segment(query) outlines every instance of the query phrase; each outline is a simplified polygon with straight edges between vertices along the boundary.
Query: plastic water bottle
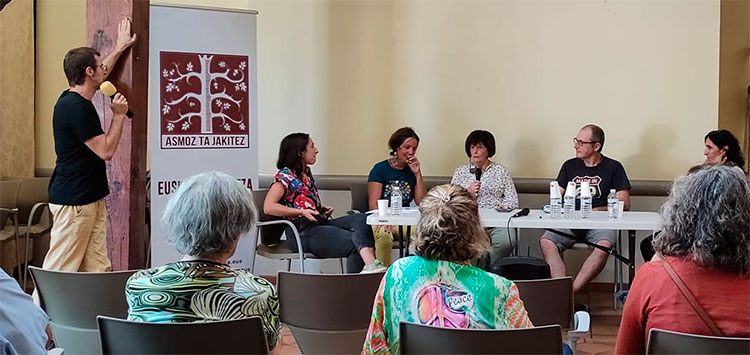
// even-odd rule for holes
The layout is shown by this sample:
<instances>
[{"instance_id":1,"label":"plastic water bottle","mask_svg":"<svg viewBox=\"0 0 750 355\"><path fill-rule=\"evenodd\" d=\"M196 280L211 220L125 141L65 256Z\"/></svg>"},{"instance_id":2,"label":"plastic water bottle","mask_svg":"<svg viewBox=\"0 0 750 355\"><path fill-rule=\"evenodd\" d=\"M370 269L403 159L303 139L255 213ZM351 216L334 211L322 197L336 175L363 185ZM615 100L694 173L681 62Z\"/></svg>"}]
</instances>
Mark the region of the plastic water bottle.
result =
<instances>
[{"instance_id":1,"label":"plastic water bottle","mask_svg":"<svg viewBox=\"0 0 750 355\"><path fill-rule=\"evenodd\" d=\"M590 185L588 181L583 181L581 184L581 218L585 219L590 218L592 207L592 197L590 189Z\"/></svg>"},{"instance_id":2,"label":"plastic water bottle","mask_svg":"<svg viewBox=\"0 0 750 355\"><path fill-rule=\"evenodd\" d=\"M562 201L558 183L555 180L550 183L550 207L551 217L554 219L559 219L561 215Z\"/></svg>"},{"instance_id":3,"label":"plastic water bottle","mask_svg":"<svg viewBox=\"0 0 750 355\"><path fill-rule=\"evenodd\" d=\"M392 190L390 199L391 205L391 214L395 216L401 215L402 205L402 201L403 203L401 192L399 187L394 186Z\"/></svg>"},{"instance_id":4,"label":"plastic water bottle","mask_svg":"<svg viewBox=\"0 0 750 355\"><path fill-rule=\"evenodd\" d=\"M610 191L607 200L607 204L608 218L611 219L616 219L618 215L618 203L619 201L615 189L610 189Z\"/></svg>"},{"instance_id":5,"label":"plastic water bottle","mask_svg":"<svg viewBox=\"0 0 750 355\"><path fill-rule=\"evenodd\" d=\"M564 218L569 219L573 219L575 211L575 194L576 186L575 182L570 181L567 186L564 197L564 203L563 208Z\"/></svg>"}]
</instances>

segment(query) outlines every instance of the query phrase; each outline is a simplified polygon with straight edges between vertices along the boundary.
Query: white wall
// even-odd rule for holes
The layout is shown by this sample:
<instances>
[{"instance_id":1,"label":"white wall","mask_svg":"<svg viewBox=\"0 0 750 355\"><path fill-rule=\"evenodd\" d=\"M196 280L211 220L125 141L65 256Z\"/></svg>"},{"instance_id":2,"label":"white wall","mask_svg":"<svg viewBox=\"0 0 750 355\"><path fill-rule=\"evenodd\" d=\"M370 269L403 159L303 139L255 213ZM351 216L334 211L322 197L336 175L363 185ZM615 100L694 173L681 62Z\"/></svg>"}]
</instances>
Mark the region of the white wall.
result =
<instances>
[{"instance_id":1,"label":"white wall","mask_svg":"<svg viewBox=\"0 0 750 355\"><path fill-rule=\"evenodd\" d=\"M556 174L562 161L572 155L571 139L584 123L596 122L606 130L608 139L603 152L622 161L632 179L671 179L702 158L702 135L717 126L719 1L468 1L250 1L250 7L259 9L259 70L260 172L273 173L279 139L293 131L310 131L321 152L314 172L333 174L366 174L373 163L387 156L386 139L392 130L403 125L413 125L422 138L419 154L427 175L449 175L465 158L461 150L467 132L480 127L494 132L498 140L497 160L506 165L514 176L550 177Z\"/></svg>"}]
</instances>

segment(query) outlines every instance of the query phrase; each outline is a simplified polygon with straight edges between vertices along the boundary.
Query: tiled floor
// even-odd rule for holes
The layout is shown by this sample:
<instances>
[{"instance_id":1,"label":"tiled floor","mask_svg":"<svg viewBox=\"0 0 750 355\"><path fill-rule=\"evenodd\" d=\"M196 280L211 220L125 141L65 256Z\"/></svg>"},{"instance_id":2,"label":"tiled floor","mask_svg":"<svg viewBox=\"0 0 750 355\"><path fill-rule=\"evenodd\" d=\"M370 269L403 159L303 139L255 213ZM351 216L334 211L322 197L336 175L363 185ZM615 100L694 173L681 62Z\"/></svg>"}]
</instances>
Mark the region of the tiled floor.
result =
<instances>
[{"instance_id":1,"label":"tiled floor","mask_svg":"<svg viewBox=\"0 0 750 355\"><path fill-rule=\"evenodd\" d=\"M577 354L583 355L604 354L612 354L614 349L618 329L621 316L622 308L620 307L618 311L614 311L612 305L612 296L611 292L591 292L592 336L579 341L577 348ZM282 330L282 338L277 348L271 353L277 355L295 355L301 353L288 327L284 326Z\"/></svg>"}]
</instances>

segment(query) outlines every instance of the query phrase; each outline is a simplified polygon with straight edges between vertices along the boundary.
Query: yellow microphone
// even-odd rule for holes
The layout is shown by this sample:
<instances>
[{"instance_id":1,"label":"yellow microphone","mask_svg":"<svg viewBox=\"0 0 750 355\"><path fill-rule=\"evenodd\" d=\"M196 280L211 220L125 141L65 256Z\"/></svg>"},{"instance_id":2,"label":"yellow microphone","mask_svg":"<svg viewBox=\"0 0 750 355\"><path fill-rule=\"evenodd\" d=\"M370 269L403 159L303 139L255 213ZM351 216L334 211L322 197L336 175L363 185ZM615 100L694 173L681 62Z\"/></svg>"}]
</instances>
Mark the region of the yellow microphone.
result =
<instances>
[{"instance_id":1,"label":"yellow microphone","mask_svg":"<svg viewBox=\"0 0 750 355\"><path fill-rule=\"evenodd\" d=\"M113 100L117 91L116 87L109 81L105 81L100 84L99 90L106 96L110 96ZM127 117L132 119L134 115L130 109L125 113Z\"/></svg>"}]
</instances>

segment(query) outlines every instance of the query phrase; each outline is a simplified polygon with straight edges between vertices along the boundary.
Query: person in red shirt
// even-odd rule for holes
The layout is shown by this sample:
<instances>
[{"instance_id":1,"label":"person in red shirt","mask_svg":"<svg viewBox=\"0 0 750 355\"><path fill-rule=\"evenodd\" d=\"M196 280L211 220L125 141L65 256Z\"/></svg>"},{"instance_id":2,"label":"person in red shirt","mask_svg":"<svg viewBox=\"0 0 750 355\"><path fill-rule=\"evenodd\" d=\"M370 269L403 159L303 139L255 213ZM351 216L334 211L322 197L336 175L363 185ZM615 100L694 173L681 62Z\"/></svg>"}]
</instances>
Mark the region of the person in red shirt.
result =
<instances>
[{"instance_id":1,"label":"person in red shirt","mask_svg":"<svg viewBox=\"0 0 750 355\"><path fill-rule=\"evenodd\" d=\"M706 165L675 181L670 196L661 211L664 222L661 233L654 237L655 257L638 271L631 287L623 313L614 354L645 354L649 330L655 328L693 334L714 335L708 324L702 319L667 272L666 268L670 265L724 337L750 337L750 229L750 189L747 178L740 168L722 165Z\"/></svg>"}]
</instances>

